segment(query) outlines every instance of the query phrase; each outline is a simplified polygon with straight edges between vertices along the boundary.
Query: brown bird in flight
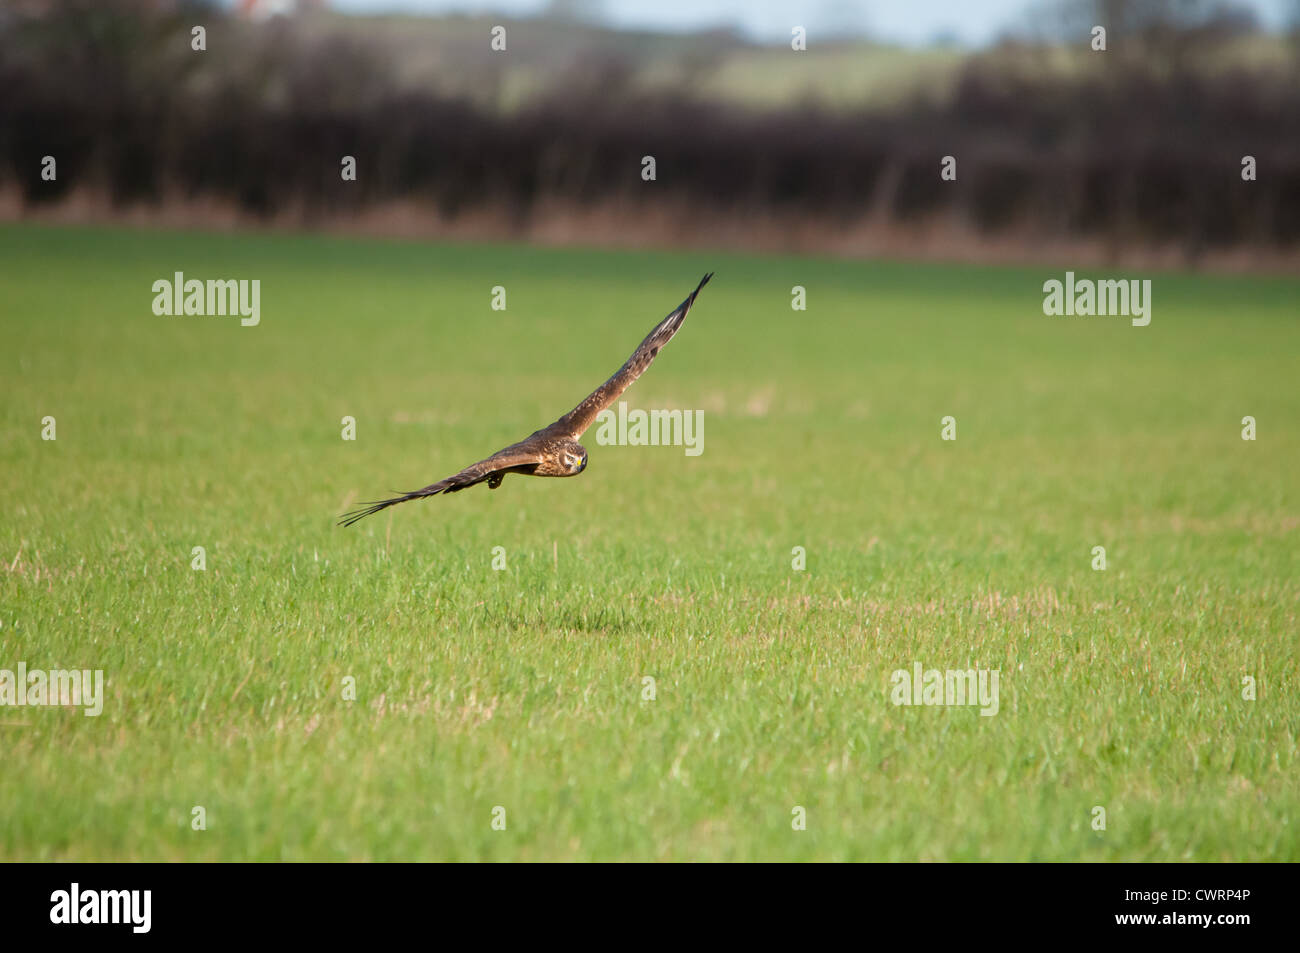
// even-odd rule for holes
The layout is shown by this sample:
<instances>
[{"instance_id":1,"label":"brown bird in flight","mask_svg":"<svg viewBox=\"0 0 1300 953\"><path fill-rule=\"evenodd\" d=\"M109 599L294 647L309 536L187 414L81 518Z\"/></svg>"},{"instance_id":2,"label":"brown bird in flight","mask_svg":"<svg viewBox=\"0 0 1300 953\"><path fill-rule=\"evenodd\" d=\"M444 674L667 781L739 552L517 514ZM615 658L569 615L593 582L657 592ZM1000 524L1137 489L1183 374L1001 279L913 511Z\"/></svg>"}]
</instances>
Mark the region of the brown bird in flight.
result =
<instances>
[{"instance_id":1,"label":"brown bird in flight","mask_svg":"<svg viewBox=\"0 0 1300 953\"><path fill-rule=\"evenodd\" d=\"M380 501L363 504L362 508L345 514L340 520L341 525L347 526L391 506L411 500L459 491L483 482L491 489L498 488L508 473L546 477L569 477L579 475L587 466L587 451L577 440L592 424L600 412L610 406L650 365L659 351L680 329L699 292L713 275L708 272L690 295L651 331L620 369L565 416L548 426L449 477L418 490Z\"/></svg>"}]
</instances>

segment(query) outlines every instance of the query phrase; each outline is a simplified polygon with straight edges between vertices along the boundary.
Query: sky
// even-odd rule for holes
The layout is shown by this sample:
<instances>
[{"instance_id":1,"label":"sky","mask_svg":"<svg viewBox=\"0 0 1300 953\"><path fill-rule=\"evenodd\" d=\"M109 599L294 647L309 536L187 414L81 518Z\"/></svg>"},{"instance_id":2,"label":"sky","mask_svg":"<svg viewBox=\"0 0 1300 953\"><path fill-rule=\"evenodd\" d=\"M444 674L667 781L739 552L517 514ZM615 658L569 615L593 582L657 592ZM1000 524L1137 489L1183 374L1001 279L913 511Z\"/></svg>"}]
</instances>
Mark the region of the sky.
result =
<instances>
[{"instance_id":1,"label":"sky","mask_svg":"<svg viewBox=\"0 0 1300 953\"><path fill-rule=\"evenodd\" d=\"M602 21L614 27L645 28L676 32L719 26L737 26L752 39L766 41L788 40L792 25L805 26L810 42L820 33L839 32L845 25L881 40L909 45L924 45L943 35L972 47L986 43L1017 22L1034 4L1034 0L577 0L600 11ZM463 12L472 13L498 12L518 16L536 15L549 5L549 0L329 0L334 9L350 12L408 11L431 13ZM1266 25L1279 24L1290 0L1236 0L1239 4L1254 8Z\"/></svg>"}]
</instances>

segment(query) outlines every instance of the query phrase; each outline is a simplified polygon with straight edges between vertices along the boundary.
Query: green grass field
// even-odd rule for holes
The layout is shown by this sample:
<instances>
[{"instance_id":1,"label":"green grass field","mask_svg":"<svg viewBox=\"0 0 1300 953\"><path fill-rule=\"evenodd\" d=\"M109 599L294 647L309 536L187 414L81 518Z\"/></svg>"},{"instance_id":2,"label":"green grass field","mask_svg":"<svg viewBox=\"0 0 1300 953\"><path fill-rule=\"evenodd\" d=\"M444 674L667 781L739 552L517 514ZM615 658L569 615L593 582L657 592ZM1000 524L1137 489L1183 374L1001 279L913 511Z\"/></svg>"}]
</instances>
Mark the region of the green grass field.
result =
<instances>
[{"instance_id":1,"label":"green grass field","mask_svg":"<svg viewBox=\"0 0 1300 953\"><path fill-rule=\"evenodd\" d=\"M1300 860L1297 660L1300 280L1153 275L1153 322L1043 316L1041 282L1064 272L686 253L637 253L8 226L0 229L0 434L6 503L0 522L0 667L103 669L107 696L101 717L61 708L0 708L0 859ZM333 524L345 504L434 481L559 417L609 374L708 269L717 271L682 331L625 397L631 406L704 409L705 449L596 446L586 473L573 480L525 479L398 507L346 530ZM226 317L155 317L150 285L174 273L262 280L260 327ZM1000 711L892 705L890 673L914 666L1000 670ZM808 311L790 309L794 284L807 286ZM507 311L489 309L494 285L507 288ZM957 418L957 441L939 439L944 415ZM1258 440L1240 439L1244 415L1258 419ZM357 440L341 440L342 416L356 417ZM41 440L42 417L57 418L57 440ZM191 569L193 547L206 547L207 571ZM1106 547L1107 570L1092 570L1092 547ZM806 572L791 569L794 546L807 549ZM191 829L193 807L206 809L206 830Z\"/></svg>"}]
</instances>

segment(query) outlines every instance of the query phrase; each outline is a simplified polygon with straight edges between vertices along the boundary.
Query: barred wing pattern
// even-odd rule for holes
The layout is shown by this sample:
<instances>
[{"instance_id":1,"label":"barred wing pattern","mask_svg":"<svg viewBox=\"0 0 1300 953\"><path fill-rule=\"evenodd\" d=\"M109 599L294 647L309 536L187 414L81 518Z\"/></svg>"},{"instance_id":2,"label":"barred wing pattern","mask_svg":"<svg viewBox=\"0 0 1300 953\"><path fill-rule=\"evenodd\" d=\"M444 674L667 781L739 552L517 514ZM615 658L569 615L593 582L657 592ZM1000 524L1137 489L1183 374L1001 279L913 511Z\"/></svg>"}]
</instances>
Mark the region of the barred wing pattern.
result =
<instances>
[{"instance_id":1,"label":"barred wing pattern","mask_svg":"<svg viewBox=\"0 0 1300 953\"><path fill-rule=\"evenodd\" d=\"M711 272L704 276L697 287L686 299L652 330L620 369L569 413L547 429L563 433L576 440L589 428L601 411L607 408L649 367L660 350L680 329L699 292L712 276Z\"/></svg>"}]
</instances>

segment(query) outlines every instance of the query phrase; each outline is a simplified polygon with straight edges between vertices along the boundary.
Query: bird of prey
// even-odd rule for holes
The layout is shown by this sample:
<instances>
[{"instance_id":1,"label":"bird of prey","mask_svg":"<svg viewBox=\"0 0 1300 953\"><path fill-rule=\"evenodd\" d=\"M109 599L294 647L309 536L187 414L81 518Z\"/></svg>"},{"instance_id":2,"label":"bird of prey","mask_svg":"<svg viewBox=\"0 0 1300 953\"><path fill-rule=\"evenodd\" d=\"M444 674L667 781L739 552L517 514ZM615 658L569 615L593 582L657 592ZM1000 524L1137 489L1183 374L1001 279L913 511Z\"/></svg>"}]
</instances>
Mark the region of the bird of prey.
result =
<instances>
[{"instance_id":1,"label":"bird of prey","mask_svg":"<svg viewBox=\"0 0 1300 953\"><path fill-rule=\"evenodd\" d=\"M688 297L652 330L618 371L567 414L548 426L447 478L420 489L383 500L364 504L362 508L342 515L339 522L345 527L391 506L411 500L460 491L483 482L491 489L499 487L507 474L514 473L543 477L569 477L579 475L587 467L588 453L577 440L592 424L600 412L610 406L650 365L659 351L680 329L699 292L713 275L709 272Z\"/></svg>"}]
</instances>

